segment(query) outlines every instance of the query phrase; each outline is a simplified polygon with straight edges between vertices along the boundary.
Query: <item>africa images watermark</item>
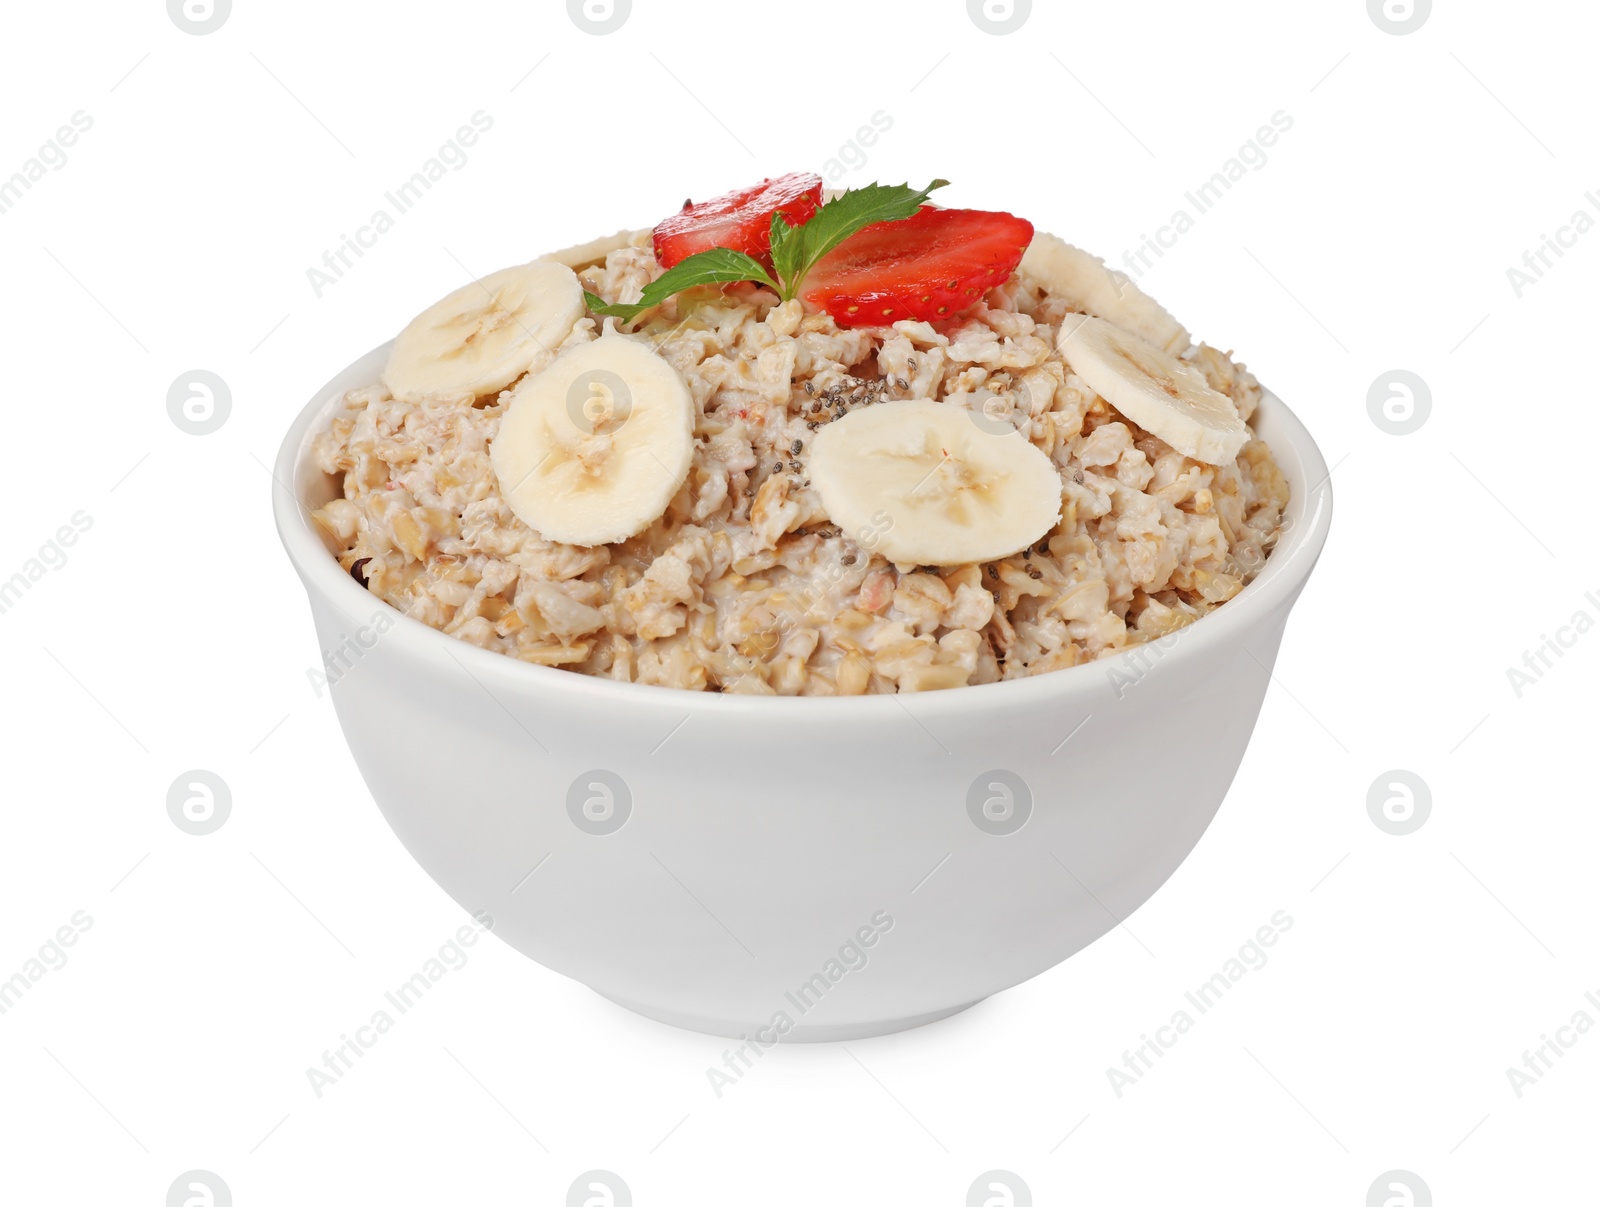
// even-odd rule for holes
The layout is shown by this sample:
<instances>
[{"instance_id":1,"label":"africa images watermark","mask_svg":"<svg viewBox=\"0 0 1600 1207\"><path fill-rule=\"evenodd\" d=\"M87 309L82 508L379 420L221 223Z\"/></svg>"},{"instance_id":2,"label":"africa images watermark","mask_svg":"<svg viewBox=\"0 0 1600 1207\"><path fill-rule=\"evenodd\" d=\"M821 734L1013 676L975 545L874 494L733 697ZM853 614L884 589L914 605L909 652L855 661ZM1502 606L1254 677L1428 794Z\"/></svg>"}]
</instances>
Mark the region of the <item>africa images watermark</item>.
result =
<instances>
[{"instance_id":1,"label":"africa images watermark","mask_svg":"<svg viewBox=\"0 0 1600 1207\"><path fill-rule=\"evenodd\" d=\"M38 949L36 955L25 960L18 971L5 980L0 980L0 1016L8 1013L47 973L60 970L69 962L66 949L76 945L81 935L93 927L94 919L84 911L78 910Z\"/></svg>"},{"instance_id":2,"label":"africa images watermark","mask_svg":"<svg viewBox=\"0 0 1600 1207\"><path fill-rule=\"evenodd\" d=\"M1269 161L1268 150L1294 126L1294 118L1281 108L1272 114L1268 124L1264 124L1204 182L1183 196L1187 205L1175 209L1168 223L1158 227L1153 236L1141 234L1141 243L1137 249L1123 252L1122 263L1134 281L1153 267L1152 255L1158 261L1186 234L1196 226L1199 218L1213 209L1234 186L1252 172L1262 170Z\"/></svg>"},{"instance_id":3,"label":"africa images watermark","mask_svg":"<svg viewBox=\"0 0 1600 1207\"><path fill-rule=\"evenodd\" d=\"M1515 297L1520 300L1528 288L1540 282L1554 265L1576 246L1579 239L1597 226L1596 214L1600 214L1600 195L1593 191L1585 192L1584 199L1593 210L1580 208L1574 211L1568 222L1557 227L1554 237L1541 232L1539 243L1532 249L1525 250L1520 267L1514 265L1507 269L1506 275Z\"/></svg>"},{"instance_id":4,"label":"africa images watermark","mask_svg":"<svg viewBox=\"0 0 1600 1207\"><path fill-rule=\"evenodd\" d=\"M362 627L354 634L341 634L341 639L334 647L322 651L323 669L308 668L306 674L316 697L320 699L325 688L330 689L362 659L395 624L394 616L389 610L373 614L369 624Z\"/></svg>"},{"instance_id":5,"label":"africa images watermark","mask_svg":"<svg viewBox=\"0 0 1600 1207\"><path fill-rule=\"evenodd\" d=\"M1554 637L1541 632L1541 643L1532 649L1524 651L1521 667L1511 666L1506 669L1506 676L1516 698L1521 699L1525 691L1538 683L1579 639L1596 626L1595 611L1600 613L1600 590L1585 593L1584 600L1594 612L1582 607L1576 610L1566 624L1557 627Z\"/></svg>"},{"instance_id":6,"label":"africa images watermark","mask_svg":"<svg viewBox=\"0 0 1600 1207\"><path fill-rule=\"evenodd\" d=\"M1522 1053L1522 1067L1510 1066L1505 1070L1508 1082L1516 1098L1521 1099L1530 1087L1535 1085L1589 1032L1595 1028L1595 1018L1587 1009L1578 1008L1565 1025L1557 1027L1553 1038L1547 1033L1541 1034L1541 1045ZM1585 993L1585 1002L1600 1013L1600 995L1592 991Z\"/></svg>"},{"instance_id":7,"label":"africa images watermark","mask_svg":"<svg viewBox=\"0 0 1600 1207\"><path fill-rule=\"evenodd\" d=\"M77 543L78 539L93 526L94 520L87 512L80 510L71 515L69 524L61 525L51 537L8 578L0 581L0 616L12 610L33 586L51 571L63 568L69 560L66 550Z\"/></svg>"},{"instance_id":8,"label":"africa images watermark","mask_svg":"<svg viewBox=\"0 0 1600 1207\"><path fill-rule=\"evenodd\" d=\"M483 910L473 914L475 926L461 925L450 940L438 948L436 955L425 960L420 969L393 990L384 992L384 1000L394 1011L381 1007L374 1011L367 1023L357 1027L354 1036L342 1033L340 1044L324 1052L321 1067L307 1067L306 1076L315 1096L320 1099L327 1088L336 1085L379 1040L395 1026L397 1017L406 1014L451 972L461 970L468 962L467 948L475 946L481 934L493 928L494 918Z\"/></svg>"},{"instance_id":9,"label":"africa images watermark","mask_svg":"<svg viewBox=\"0 0 1600 1207\"><path fill-rule=\"evenodd\" d=\"M1276 945L1280 937L1294 926L1294 919L1285 910L1277 910L1238 951L1237 955L1226 960L1219 970L1193 990L1184 992L1185 1001L1196 1010L1194 1014L1184 1007L1177 1009L1166 1024L1157 1028L1154 1035L1141 1034L1141 1044L1123 1053L1122 1067L1107 1066L1106 1073L1111 1089L1119 1100L1129 1088L1138 1083L1154 1066L1196 1023L1197 1017L1205 1015L1251 972L1261 970L1268 962L1267 949Z\"/></svg>"},{"instance_id":10,"label":"africa images watermark","mask_svg":"<svg viewBox=\"0 0 1600 1207\"><path fill-rule=\"evenodd\" d=\"M34 185L44 179L48 171L60 171L70 161L66 150L75 145L79 138L93 128L94 118L83 110L78 110L22 164L21 168L6 178L0 178L0 215L8 213Z\"/></svg>"},{"instance_id":11,"label":"africa images watermark","mask_svg":"<svg viewBox=\"0 0 1600 1207\"><path fill-rule=\"evenodd\" d=\"M757 1030L754 1036L741 1035L741 1046L724 1052L722 1068L712 1066L705 1069L708 1081L716 1097L720 1099L726 1088L737 1084L754 1065L754 1059L762 1056L794 1028L796 1017L789 1012L790 1007L802 1018L818 1005L828 993L850 973L867 968L869 961L868 951L894 926L894 919L887 911L879 910L810 977L783 994L785 1005L774 1012L767 1026Z\"/></svg>"},{"instance_id":12,"label":"africa images watermark","mask_svg":"<svg viewBox=\"0 0 1600 1207\"><path fill-rule=\"evenodd\" d=\"M864 167L869 160L867 149L875 145L883 135L893 128L894 118L881 108L871 115L870 122L859 127L854 136L839 147L835 155L829 158L823 165L823 176L828 185L836 185L850 172Z\"/></svg>"},{"instance_id":13,"label":"africa images watermark","mask_svg":"<svg viewBox=\"0 0 1600 1207\"><path fill-rule=\"evenodd\" d=\"M376 208L367 222L357 227L353 235L341 233L338 245L323 253L322 266L308 267L306 275L316 297L320 299L327 288L339 282L380 238L395 227L399 218L413 209L432 188L452 171L459 171L469 163L468 150L495 125L493 117L480 109L471 115L470 124L464 124L403 183L383 195L387 205Z\"/></svg>"},{"instance_id":14,"label":"africa images watermark","mask_svg":"<svg viewBox=\"0 0 1600 1207\"><path fill-rule=\"evenodd\" d=\"M1132 688L1136 687L1181 640L1193 625L1187 624L1161 636L1131 647L1121 658L1114 660L1105 673L1116 700L1121 701Z\"/></svg>"}]
</instances>

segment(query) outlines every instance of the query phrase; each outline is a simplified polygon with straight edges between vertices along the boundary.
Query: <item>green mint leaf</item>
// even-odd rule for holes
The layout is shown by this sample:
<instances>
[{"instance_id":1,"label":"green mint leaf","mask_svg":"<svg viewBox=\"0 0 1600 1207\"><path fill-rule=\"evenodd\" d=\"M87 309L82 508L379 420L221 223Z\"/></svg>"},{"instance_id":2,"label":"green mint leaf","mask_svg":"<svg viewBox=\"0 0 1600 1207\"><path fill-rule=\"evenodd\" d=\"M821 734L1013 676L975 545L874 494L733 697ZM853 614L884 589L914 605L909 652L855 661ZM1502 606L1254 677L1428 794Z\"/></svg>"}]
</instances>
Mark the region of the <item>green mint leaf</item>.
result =
<instances>
[{"instance_id":1,"label":"green mint leaf","mask_svg":"<svg viewBox=\"0 0 1600 1207\"><path fill-rule=\"evenodd\" d=\"M628 319L638 313L639 308L624 304L615 304L607 303L604 299L588 290L584 290L584 297L586 306L592 313Z\"/></svg>"},{"instance_id":2,"label":"green mint leaf","mask_svg":"<svg viewBox=\"0 0 1600 1207\"><path fill-rule=\"evenodd\" d=\"M780 281L788 283L799 266L799 258L803 253L804 238L802 233L805 227L791 225L783 213L779 211L772 214L771 227L771 254L776 274Z\"/></svg>"},{"instance_id":3,"label":"green mint leaf","mask_svg":"<svg viewBox=\"0 0 1600 1207\"><path fill-rule=\"evenodd\" d=\"M875 184L848 191L823 205L807 223L788 232L780 252L776 237L778 218L774 220L774 263L784 284L781 296L786 300L795 297L809 272L823 256L864 227L880 222L903 220L916 214L934 190L949 184L946 180L936 179L922 190L912 190L908 184L886 186Z\"/></svg>"},{"instance_id":4,"label":"green mint leaf","mask_svg":"<svg viewBox=\"0 0 1600 1207\"><path fill-rule=\"evenodd\" d=\"M703 284L757 281L778 291L779 287L760 262L743 253L723 248L714 248L685 258L644 289L638 302L612 304L585 290L585 301L592 312L631 321L644 311L659 305L681 291Z\"/></svg>"},{"instance_id":5,"label":"green mint leaf","mask_svg":"<svg viewBox=\"0 0 1600 1207\"><path fill-rule=\"evenodd\" d=\"M949 184L940 178L919 191L906 185L886 186L875 184L849 191L821 206L809 221L799 226L791 225L781 210L771 217L771 250L777 281L755 258L727 248L714 248L686 258L646 287L637 303L611 303L585 290L585 302L591 312L629 322L683 290L705 284L753 281L769 286L785 300L795 298L808 273L823 256L864 227L880 222L903 220L917 213L933 190Z\"/></svg>"}]
</instances>

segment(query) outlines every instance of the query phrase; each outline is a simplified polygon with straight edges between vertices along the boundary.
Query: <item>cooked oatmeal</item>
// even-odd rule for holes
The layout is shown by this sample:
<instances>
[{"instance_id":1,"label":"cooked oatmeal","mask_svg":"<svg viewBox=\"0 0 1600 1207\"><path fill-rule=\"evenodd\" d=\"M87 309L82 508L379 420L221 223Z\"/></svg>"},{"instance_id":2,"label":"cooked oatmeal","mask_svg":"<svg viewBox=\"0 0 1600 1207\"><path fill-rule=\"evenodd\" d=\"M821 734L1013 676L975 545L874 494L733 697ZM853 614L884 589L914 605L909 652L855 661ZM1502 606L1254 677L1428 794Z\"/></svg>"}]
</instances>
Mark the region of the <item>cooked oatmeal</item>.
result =
<instances>
[{"instance_id":1,"label":"cooked oatmeal","mask_svg":"<svg viewBox=\"0 0 1600 1207\"><path fill-rule=\"evenodd\" d=\"M400 402L380 383L349 393L344 411L314 443L319 467L343 478L343 494L315 516L337 542L342 565L394 608L463 641L533 663L635 683L752 694L850 695L984 684L1074 666L1169 634L1232 599L1260 568L1275 542L1289 490L1266 444L1252 437L1231 463L1215 466L1185 457L1117 412L1074 374L1055 346L1058 329L1071 310L1023 269L955 321L843 328L827 313L755 285L699 288L668 300L636 329L684 378L696 408L691 470L661 518L623 543L585 547L547 541L516 517L502 496L489 455L514 385L476 401ZM921 398L1007 420L1060 471L1061 522L1022 552L989 562L941 567L890 564L867 531L843 531L831 522L807 473L811 444L823 427L863 407ZM646 232L578 273L585 288L609 302L631 301L663 272ZM1250 422L1262 393L1254 377L1225 353L1199 344L1181 355ZM614 320L584 316L555 352L597 339Z\"/></svg>"}]
</instances>

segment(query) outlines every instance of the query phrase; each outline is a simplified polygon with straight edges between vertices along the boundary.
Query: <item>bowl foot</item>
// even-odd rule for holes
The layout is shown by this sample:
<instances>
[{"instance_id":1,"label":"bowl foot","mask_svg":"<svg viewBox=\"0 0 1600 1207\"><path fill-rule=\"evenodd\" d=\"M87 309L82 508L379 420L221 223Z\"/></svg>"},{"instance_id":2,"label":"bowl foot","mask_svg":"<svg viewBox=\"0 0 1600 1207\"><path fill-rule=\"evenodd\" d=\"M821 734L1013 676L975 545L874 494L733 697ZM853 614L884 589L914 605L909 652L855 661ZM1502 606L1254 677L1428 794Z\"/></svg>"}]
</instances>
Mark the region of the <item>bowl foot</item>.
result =
<instances>
[{"instance_id":1,"label":"bowl foot","mask_svg":"<svg viewBox=\"0 0 1600 1207\"><path fill-rule=\"evenodd\" d=\"M953 1016L972 1007L982 998L972 1002L915 1016L846 1024L795 1024L779 1042L802 1043L847 1041L881 1036L915 1028ZM661 1023L696 1032L733 1038L748 1038L766 1030L770 1020L739 1023L666 1011L606 994L600 995L628 1010Z\"/></svg>"}]
</instances>

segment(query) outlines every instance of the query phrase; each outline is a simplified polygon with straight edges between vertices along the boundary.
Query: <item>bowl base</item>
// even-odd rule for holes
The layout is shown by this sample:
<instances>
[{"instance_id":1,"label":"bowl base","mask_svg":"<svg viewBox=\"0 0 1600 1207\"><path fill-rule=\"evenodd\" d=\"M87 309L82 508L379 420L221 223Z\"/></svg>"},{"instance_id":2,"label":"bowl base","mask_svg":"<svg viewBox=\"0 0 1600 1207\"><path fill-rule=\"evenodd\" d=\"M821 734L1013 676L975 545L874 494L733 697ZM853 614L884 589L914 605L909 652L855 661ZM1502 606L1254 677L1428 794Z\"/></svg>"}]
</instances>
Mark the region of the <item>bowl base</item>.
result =
<instances>
[{"instance_id":1,"label":"bowl base","mask_svg":"<svg viewBox=\"0 0 1600 1207\"><path fill-rule=\"evenodd\" d=\"M779 1042L797 1043L837 1042L877 1037L915 1028L951 1017L974 1006L983 998L957 1006L915 1016L850 1024L797 1024ZM662 1010L602 993L603 997L632 1012L661 1023L687 1030L724 1037L745 1039L766 1029L771 1021L766 1019L743 1024Z\"/></svg>"}]
</instances>

